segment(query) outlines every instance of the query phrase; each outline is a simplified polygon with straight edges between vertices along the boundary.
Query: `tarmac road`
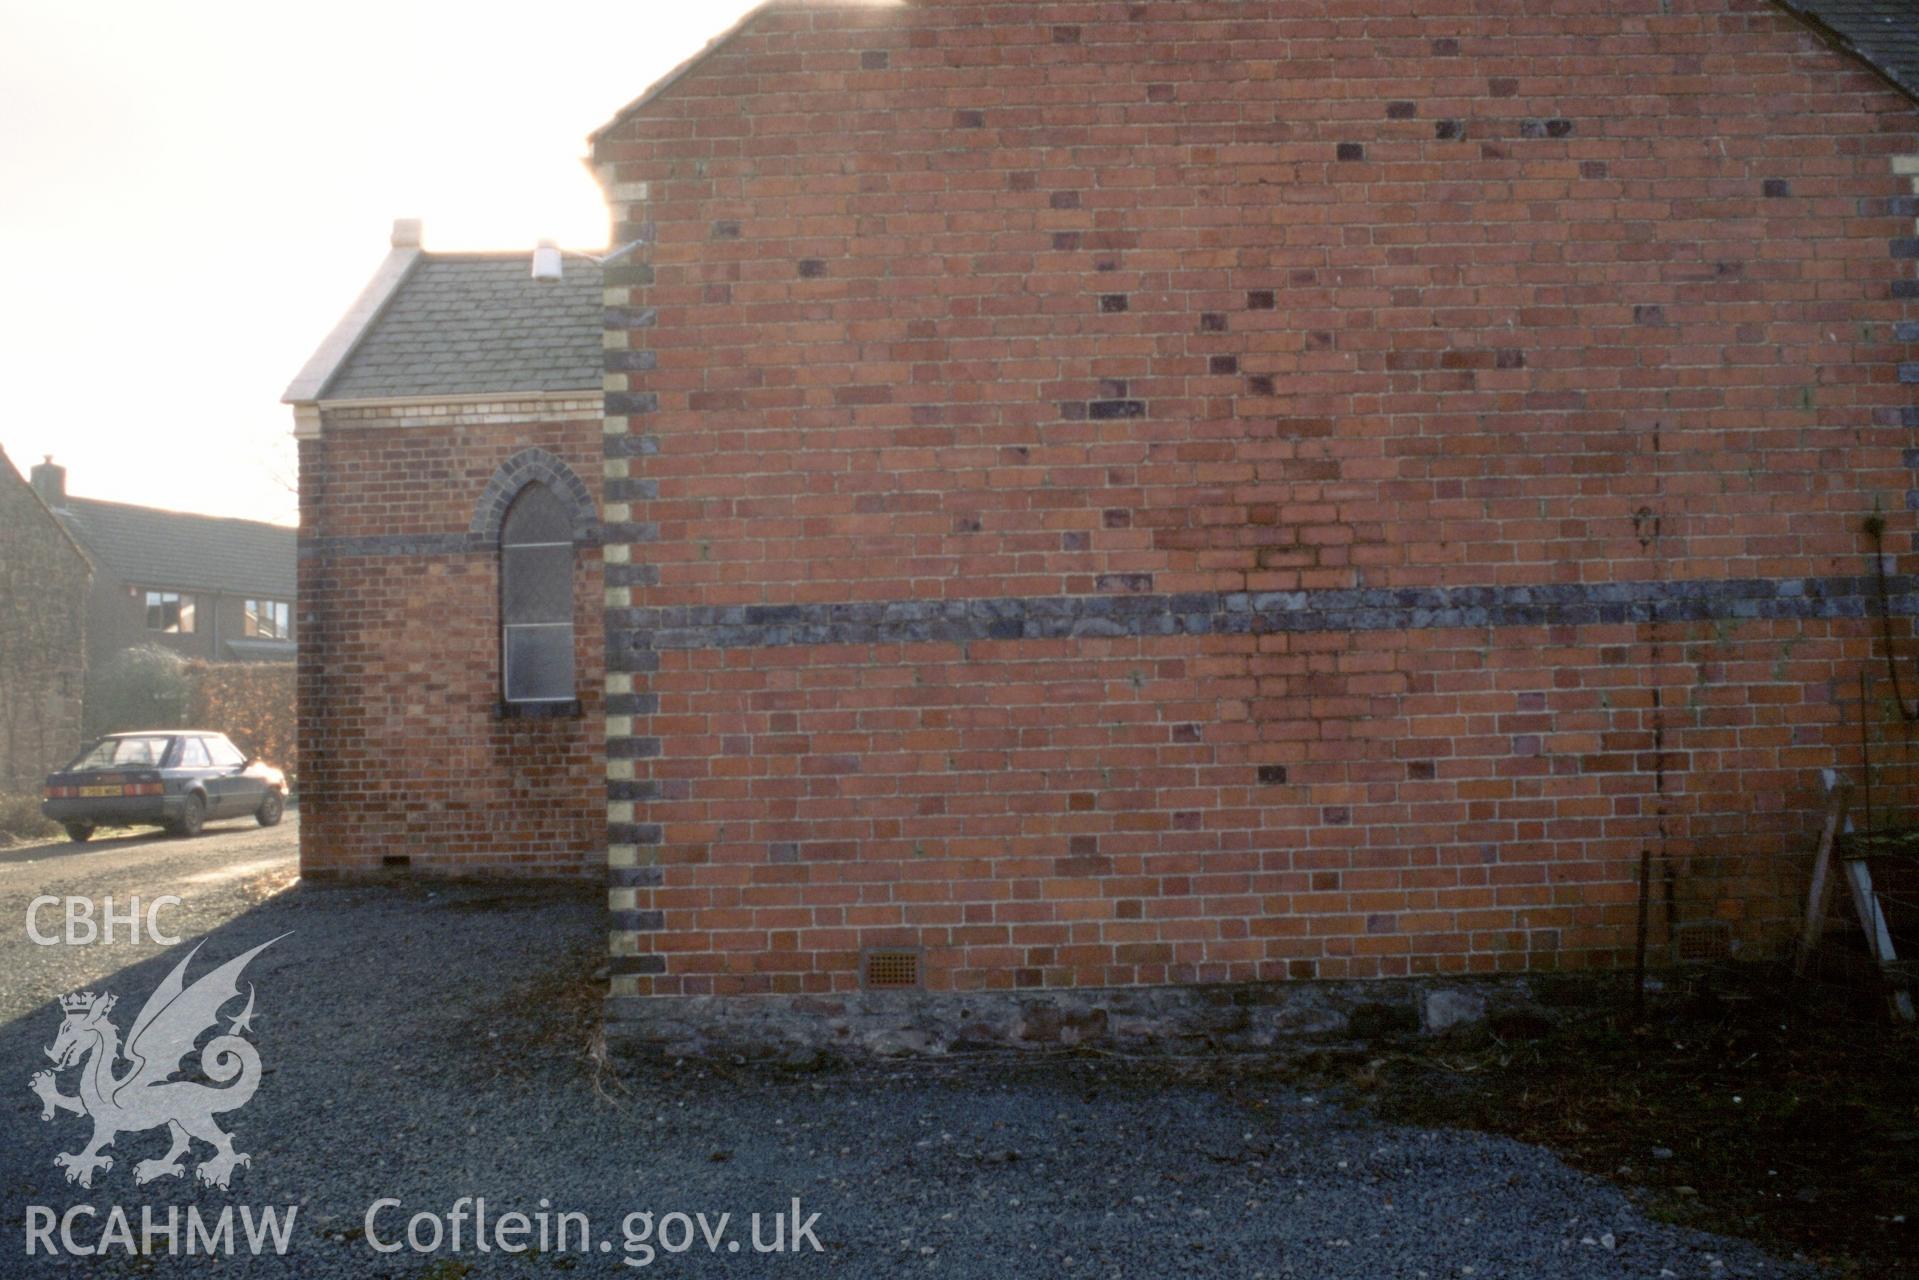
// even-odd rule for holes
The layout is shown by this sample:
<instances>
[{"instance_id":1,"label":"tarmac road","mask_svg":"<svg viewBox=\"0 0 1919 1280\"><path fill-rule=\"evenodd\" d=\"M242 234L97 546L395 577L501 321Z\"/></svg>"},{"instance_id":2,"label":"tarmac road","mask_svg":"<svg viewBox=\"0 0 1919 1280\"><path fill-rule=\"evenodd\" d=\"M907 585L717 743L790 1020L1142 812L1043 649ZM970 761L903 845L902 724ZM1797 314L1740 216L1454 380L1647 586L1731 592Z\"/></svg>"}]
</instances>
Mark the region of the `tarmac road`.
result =
<instances>
[{"instance_id":1,"label":"tarmac road","mask_svg":"<svg viewBox=\"0 0 1919 1280\"><path fill-rule=\"evenodd\" d=\"M144 911L158 896L180 896L180 905L163 908L154 920L164 934L191 942L292 885L297 878L298 818L291 810L279 826L261 829L252 818L214 822L194 839L175 839L153 828L100 834L86 844L60 841L0 848L0 921L5 922L0 963L0 1021L11 1021L59 994L93 985L132 963L169 950L145 936L144 919L139 942L128 942L129 925L118 924L113 944L34 946L26 929L28 907L36 896L93 901L96 917L104 912L104 900L112 896L116 913L126 913L137 895ZM41 934L67 934L63 905L39 910L34 923Z\"/></svg>"}]
</instances>

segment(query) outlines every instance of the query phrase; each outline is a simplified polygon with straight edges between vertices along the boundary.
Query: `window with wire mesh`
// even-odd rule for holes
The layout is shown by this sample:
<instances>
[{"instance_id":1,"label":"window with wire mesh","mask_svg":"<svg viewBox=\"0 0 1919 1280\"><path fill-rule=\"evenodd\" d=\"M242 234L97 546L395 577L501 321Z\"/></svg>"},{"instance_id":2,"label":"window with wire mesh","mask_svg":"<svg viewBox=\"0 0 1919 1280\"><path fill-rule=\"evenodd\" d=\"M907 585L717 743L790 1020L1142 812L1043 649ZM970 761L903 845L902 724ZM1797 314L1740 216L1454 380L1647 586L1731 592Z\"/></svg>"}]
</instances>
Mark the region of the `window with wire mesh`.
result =
<instances>
[{"instance_id":1,"label":"window with wire mesh","mask_svg":"<svg viewBox=\"0 0 1919 1280\"><path fill-rule=\"evenodd\" d=\"M500 543L503 698L509 703L563 703L575 699L572 519L567 505L544 484L528 484L514 500L503 522Z\"/></svg>"}]
</instances>

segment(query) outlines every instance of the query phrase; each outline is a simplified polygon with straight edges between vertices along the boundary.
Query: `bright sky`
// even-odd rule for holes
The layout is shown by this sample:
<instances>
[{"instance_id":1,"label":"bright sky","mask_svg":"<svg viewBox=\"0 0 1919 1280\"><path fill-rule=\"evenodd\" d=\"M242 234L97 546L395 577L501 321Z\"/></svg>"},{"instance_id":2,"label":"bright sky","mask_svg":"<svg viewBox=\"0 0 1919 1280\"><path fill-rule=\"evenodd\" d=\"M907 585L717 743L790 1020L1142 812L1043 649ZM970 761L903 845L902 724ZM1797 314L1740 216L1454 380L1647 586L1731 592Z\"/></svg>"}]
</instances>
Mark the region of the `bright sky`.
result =
<instances>
[{"instance_id":1,"label":"bright sky","mask_svg":"<svg viewBox=\"0 0 1919 1280\"><path fill-rule=\"evenodd\" d=\"M544 236L581 249L605 245L609 229L598 190L581 163L587 134L751 7L750 0L543 0L539 5L491 6L430 0L331 0L315 3L0 0L0 240L9 256L0 322L0 443L23 474L47 452L69 468L68 491L81 496L294 523L291 412L278 397L383 259L393 218L422 217L427 249L527 248Z\"/></svg>"}]
</instances>

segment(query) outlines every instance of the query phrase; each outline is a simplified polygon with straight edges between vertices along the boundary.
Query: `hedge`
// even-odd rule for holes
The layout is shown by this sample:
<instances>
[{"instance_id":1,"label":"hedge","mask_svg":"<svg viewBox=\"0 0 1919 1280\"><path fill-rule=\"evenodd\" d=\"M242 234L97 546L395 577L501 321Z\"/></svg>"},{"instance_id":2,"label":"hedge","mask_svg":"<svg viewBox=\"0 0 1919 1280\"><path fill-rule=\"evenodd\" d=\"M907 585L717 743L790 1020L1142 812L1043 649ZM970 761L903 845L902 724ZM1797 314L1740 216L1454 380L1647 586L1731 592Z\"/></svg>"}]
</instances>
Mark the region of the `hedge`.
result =
<instances>
[{"instance_id":1,"label":"hedge","mask_svg":"<svg viewBox=\"0 0 1919 1280\"><path fill-rule=\"evenodd\" d=\"M297 775L296 710L296 672L293 663L223 663L186 659L158 647L147 646L123 651L104 664L91 687L87 716L91 734L131 730L190 727L224 732L240 749L286 771L290 779Z\"/></svg>"}]
</instances>

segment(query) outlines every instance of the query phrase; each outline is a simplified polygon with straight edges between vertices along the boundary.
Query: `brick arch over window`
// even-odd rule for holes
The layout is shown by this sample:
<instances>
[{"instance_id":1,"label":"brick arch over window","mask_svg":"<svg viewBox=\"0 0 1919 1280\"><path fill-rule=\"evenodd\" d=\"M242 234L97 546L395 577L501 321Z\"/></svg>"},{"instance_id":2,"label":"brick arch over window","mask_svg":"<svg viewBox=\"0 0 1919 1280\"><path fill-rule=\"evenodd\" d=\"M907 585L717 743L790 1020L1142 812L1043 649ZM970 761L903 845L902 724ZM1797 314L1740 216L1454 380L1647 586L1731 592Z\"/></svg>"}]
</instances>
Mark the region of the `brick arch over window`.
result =
<instances>
[{"instance_id":1,"label":"brick arch over window","mask_svg":"<svg viewBox=\"0 0 1919 1280\"><path fill-rule=\"evenodd\" d=\"M586 485L560 457L535 446L513 454L496 469L478 501L467 539L473 547L490 550L497 547L506 515L516 497L529 483L542 483L571 507L572 535L576 546L597 546L600 541L600 526L594 500Z\"/></svg>"}]
</instances>

